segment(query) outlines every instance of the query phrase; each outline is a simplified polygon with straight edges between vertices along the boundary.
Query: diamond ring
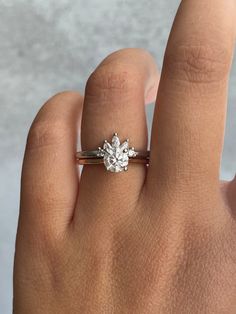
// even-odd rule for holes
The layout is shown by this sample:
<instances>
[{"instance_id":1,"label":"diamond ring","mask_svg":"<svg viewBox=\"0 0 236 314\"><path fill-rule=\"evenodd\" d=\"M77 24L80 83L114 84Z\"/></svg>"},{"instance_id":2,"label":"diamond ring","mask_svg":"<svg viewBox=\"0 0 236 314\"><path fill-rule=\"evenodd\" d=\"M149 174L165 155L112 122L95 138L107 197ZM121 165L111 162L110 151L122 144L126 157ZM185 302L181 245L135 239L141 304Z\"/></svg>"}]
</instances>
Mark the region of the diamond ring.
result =
<instances>
[{"instance_id":1,"label":"diamond ring","mask_svg":"<svg viewBox=\"0 0 236 314\"><path fill-rule=\"evenodd\" d=\"M129 139L127 139L121 144L120 140L117 133L114 133L111 143L105 140L102 148L99 146L97 150L91 151L85 151L77 152L76 157L77 161L80 165L93 164L104 164L107 171L118 173L117 172L127 171L129 163L140 163L148 165L149 161L150 152L148 151L145 152L135 151L134 147L129 148Z\"/></svg>"}]
</instances>

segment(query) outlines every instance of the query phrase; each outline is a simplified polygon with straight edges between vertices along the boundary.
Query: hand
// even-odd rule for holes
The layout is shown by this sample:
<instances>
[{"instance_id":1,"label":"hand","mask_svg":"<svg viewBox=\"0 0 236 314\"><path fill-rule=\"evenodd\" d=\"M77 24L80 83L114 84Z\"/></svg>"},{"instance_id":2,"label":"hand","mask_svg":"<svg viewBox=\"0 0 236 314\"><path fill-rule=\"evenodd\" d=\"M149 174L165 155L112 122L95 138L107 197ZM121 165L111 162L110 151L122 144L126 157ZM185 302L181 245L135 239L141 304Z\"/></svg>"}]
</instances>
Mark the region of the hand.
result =
<instances>
[{"instance_id":1,"label":"hand","mask_svg":"<svg viewBox=\"0 0 236 314\"><path fill-rule=\"evenodd\" d=\"M125 49L112 54L102 62L88 80L84 98L75 92L64 92L53 97L42 107L31 127L27 143L22 175L21 205L17 238L14 274L14 310L15 314L106 313L168 313L193 314L197 313L228 314L236 313L236 181L225 183L219 182L219 169L223 141L228 81L234 46L236 19L236 4L234 0L186 0L181 3L168 44L158 92L152 132L150 167L131 164L128 171L117 174L106 172L103 165L85 166L80 179L75 161L77 134L81 118L81 141L83 150L92 150L97 148L105 138L109 139L114 132L118 132L122 138L128 137L137 150L147 150L147 132L144 103L155 99L158 82L158 74L152 57L144 51L136 49Z\"/></svg>"}]
</instances>

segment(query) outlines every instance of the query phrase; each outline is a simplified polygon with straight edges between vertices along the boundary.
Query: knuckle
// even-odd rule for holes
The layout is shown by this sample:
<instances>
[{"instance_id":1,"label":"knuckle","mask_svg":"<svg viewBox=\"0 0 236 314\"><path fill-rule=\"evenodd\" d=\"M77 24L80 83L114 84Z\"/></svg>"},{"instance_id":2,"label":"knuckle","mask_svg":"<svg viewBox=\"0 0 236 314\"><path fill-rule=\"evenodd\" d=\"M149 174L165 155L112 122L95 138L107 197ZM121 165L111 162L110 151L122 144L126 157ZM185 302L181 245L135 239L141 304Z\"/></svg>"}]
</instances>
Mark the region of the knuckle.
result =
<instances>
[{"instance_id":1,"label":"knuckle","mask_svg":"<svg viewBox=\"0 0 236 314\"><path fill-rule=\"evenodd\" d=\"M67 109L72 100L73 102L77 99L79 104L81 100L82 102L82 97L79 93L70 91L65 91L57 94L52 97L43 105L32 124L29 131L27 139L26 149L32 149L47 146L56 145L61 143L66 135L68 135L69 130L68 125L68 121L63 113Z\"/></svg>"},{"instance_id":2,"label":"knuckle","mask_svg":"<svg viewBox=\"0 0 236 314\"><path fill-rule=\"evenodd\" d=\"M34 121L31 127L27 138L27 142L26 146L27 150L30 150L44 147L49 146L57 145L61 143L61 142L65 137L68 131L68 128L63 121L59 120L52 121L50 120L48 121Z\"/></svg>"},{"instance_id":3,"label":"knuckle","mask_svg":"<svg viewBox=\"0 0 236 314\"><path fill-rule=\"evenodd\" d=\"M65 91L60 92L51 97L45 104L43 107L44 108L50 106L57 105L58 103L62 103L62 104L66 101L71 99L72 97L80 99L82 98L81 94L77 92L68 90L69 91L65 90Z\"/></svg>"},{"instance_id":4,"label":"knuckle","mask_svg":"<svg viewBox=\"0 0 236 314\"><path fill-rule=\"evenodd\" d=\"M99 66L90 76L87 82L86 87L86 94L90 96L102 97L106 97L106 93L109 92L109 94L114 93L126 93L131 91L137 87L137 82L139 82L140 75L136 69L132 66L125 64L119 63L116 61L110 63Z\"/></svg>"},{"instance_id":5,"label":"knuckle","mask_svg":"<svg viewBox=\"0 0 236 314\"><path fill-rule=\"evenodd\" d=\"M167 51L166 56L166 61L165 68L169 77L174 79L181 80L194 83L208 83L220 81L225 79L228 75L230 67L231 61L231 57L232 53L230 48L225 45L217 43L212 44L184 45L176 45L171 51Z\"/></svg>"}]
</instances>

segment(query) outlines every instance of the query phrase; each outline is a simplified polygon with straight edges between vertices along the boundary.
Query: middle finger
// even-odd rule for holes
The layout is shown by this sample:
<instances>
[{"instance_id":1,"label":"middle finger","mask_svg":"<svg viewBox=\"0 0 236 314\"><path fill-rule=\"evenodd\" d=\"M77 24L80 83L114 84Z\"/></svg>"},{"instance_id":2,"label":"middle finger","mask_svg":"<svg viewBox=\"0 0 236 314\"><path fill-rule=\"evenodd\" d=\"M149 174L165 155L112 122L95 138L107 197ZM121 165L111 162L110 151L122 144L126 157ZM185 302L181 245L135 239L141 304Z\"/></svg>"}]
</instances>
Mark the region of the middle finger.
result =
<instances>
[{"instance_id":1,"label":"middle finger","mask_svg":"<svg viewBox=\"0 0 236 314\"><path fill-rule=\"evenodd\" d=\"M204 189L206 196L209 191L218 190L219 168L223 141L229 72L232 59L235 37L235 21L236 11L235 0L224 1L220 0L183 0L181 4L172 29L166 52L153 123L151 147L151 159L147 181L155 195L158 188L153 189L153 186L165 186L165 192L176 191L179 195L179 188L189 191L186 195L192 195L192 191Z\"/></svg>"}]
</instances>

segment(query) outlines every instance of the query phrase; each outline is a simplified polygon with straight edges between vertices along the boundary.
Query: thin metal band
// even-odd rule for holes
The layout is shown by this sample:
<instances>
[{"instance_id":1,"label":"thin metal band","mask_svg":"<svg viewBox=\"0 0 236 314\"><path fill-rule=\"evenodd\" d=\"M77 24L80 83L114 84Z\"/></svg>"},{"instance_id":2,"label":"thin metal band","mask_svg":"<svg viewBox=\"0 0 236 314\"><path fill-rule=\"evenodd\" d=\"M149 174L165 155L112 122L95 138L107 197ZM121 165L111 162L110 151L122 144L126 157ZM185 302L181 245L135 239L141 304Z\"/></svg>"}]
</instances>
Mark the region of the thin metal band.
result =
<instances>
[{"instance_id":1,"label":"thin metal band","mask_svg":"<svg viewBox=\"0 0 236 314\"><path fill-rule=\"evenodd\" d=\"M92 164L103 164L104 162L103 157L98 157L97 155L99 151L97 150L93 151L85 151L77 152L76 154L76 158L77 162L81 165ZM134 163L149 164L150 155L150 151L145 151L147 152L138 152L137 156L133 157L129 157L129 161L130 163Z\"/></svg>"}]
</instances>

